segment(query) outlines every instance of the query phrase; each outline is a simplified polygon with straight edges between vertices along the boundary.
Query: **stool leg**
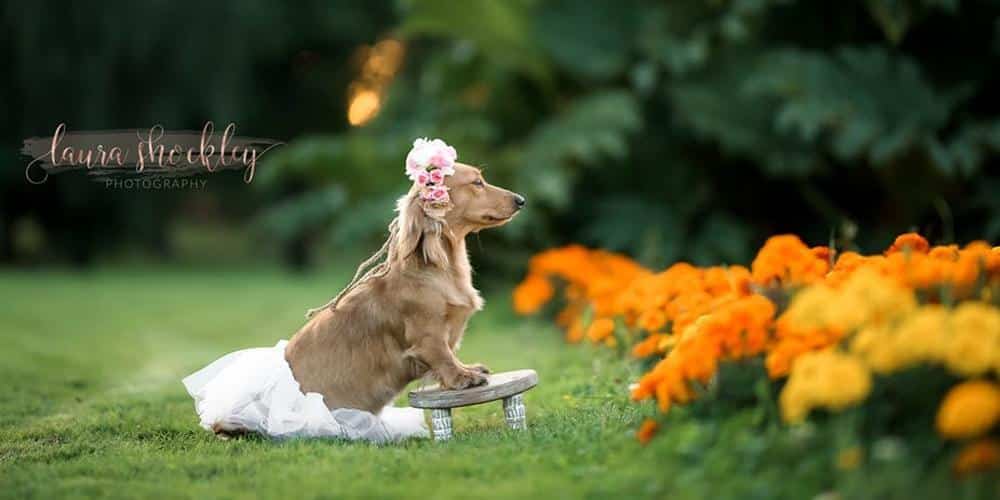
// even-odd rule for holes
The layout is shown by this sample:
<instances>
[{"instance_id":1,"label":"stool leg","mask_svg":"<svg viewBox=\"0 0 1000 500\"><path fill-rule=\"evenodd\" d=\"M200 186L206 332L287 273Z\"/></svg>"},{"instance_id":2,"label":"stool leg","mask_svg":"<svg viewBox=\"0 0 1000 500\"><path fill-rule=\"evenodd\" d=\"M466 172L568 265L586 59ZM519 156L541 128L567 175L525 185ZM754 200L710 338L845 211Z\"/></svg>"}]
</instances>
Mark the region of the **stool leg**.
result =
<instances>
[{"instance_id":1,"label":"stool leg","mask_svg":"<svg viewBox=\"0 0 1000 500\"><path fill-rule=\"evenodd\" d=\"M432 409L431 415L433 438L437 441L442 441L450 439L452 436L452 426L451 409L447 408L443 409Z\"/></svg>"},{"instance_id":2,"label":"stool leg","mask_svg":"<svg viewBox=\"0 0 1000 500\"><path fill-rule=\"evenodd\" d=\"M514 429L523 430L527 428L526 421L526 410L522 394L517 394L503 399L503 407L506 421L510 428Z\"/></svg>"}]
</instances>

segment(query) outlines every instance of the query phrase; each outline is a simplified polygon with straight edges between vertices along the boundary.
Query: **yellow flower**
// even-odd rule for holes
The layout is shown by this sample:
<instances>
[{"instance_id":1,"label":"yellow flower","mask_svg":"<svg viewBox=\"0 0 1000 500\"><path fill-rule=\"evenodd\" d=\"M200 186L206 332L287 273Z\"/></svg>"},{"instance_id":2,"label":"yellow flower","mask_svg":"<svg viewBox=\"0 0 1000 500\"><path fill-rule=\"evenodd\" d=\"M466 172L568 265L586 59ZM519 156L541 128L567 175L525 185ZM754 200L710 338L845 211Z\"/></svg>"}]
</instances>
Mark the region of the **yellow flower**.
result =
<instances>
[{"instance_id":1,"label":"yellow flower","mask_svg":"<svg viewBox=\"0 0 1000 500\"><path fill-rule=\"evenodd\" d=\"M824 402L825 406L835 410L839 410L864 400L870 392L872 383L870 371L857 358L837 353L832 359L827 369L831 390L827 393Z\"/></svg>"},{"instance_id":2,"label":"yellow flower","mask_svg":"<svg viewBox=\"0 0 1000 500\"><path fill-rule=\"evenodd\" d=\"M952 332L945 355L945 360L949 369L960 375L971 376L979 375L993 368L1000 351L1000 311L989 305L977 302L964 302L956 308L952 316Z\"/></svg>"},{"instance_id":3,"label":"yellow flower","mask_svg":"<svg viewBox=\"0 0 1000 500\"><path fill-rule=\"evenodd\" d=\"M899 336L886 325L882 324L877 324L862 328L852 339L850 346L851 352L861 357L874 372L883 374L893 372L901 368L903 359L896 347L896 338Z\"/></svg>"},{"instance_id":4,"label":"yellow flower","mask_svg":"<svg viewBox=\"0 0 1000 500\"><path fill-rule=\"evenodd\" d=\"M871 391L871 374L863 362L854 356L831 349L803 354L793 365L788 381L779 399L783 417L788 422L798 422L804 419L811 409L817 407L838 411L864 400Z\"/></svg>"},{"instance_id":5,"label":"yellow flower","mask_svg":"<svg viewBox=\"0 0 1000 500\"><path fill-rule=\"evenodd\" d=\"M920 362L937 361L941 359L947 345L949 325L949 314L946 309L938 305L928 305L920 308L902 322L897 329L895 347L899 352L902 364L907 365Z\"/></svg>"},{"instance_id":6,"label":"yellow flower","mask_svg":"<svg viewBox=\"0 0 1000 500\"><path fill-rule=\"evenodd\" d=\"M809 401L809 396L806 389L796 386L786 385L780 396L779 401L783 419L789 423L799 423L803 421L811 409L811 405Z\"/></svg>"},{"instance_id":7,"label":"yellow flower","mask_svg":"<svg viewBox=\"0 0 1000 500\"><path fill-rule=\"evenodd\" d=\"M880 322L889 320L902 314L910 312L916 308L916 299L912 291L902 286L896 281L886 277L873 270L867 269L860 269L846 282L842 290L841 296L848 299L848 303L840 307L838 312L860 318L851 323L855 326L859 325L861 321Z\"/></svg>"},{"instance_id":8,"label":"yellow flower","mask_svg":"<svg viewBox=\"0 0 1000 500\"><path fill-rule=\"evenodd\" d=\"M916 299L912 291L901 286L897 282L868 269L860 269L853 274L840 289L824 284L811 286L794 296L788 308L777 321L778 337L810 336L815 338L819 333L827 339L826 345L833 343L852 331L865 326L886 323L910 312L916 308Z\"/></svg>"},{"instance_id":9,"label":"yellow flower","mask_svg":"<svg viewBox=\"0 0 1000 500\"><path fill-rule=\"evenodd\" d=\"M939 305L926 305L917 309L897 323L872 322L863 327L850 339L850 351L859 356L877 373L890 373L920 363L944 363L951 371L964 376L977 376L995 368L1000 361L1000 312L988 304L975 302L964 302L952 312Z\"/></svg>"},{"instance_id":10,"label":"yellow flower","mask_svg":"<svg viewBox=\"0 0 1000 500\"><path fill-rule=\"evenodd\" d=\"M919 308L907 316L895 327L886 323L876 323L863 327L851 340L851 352L861 356L876 373L891 373L921 362L935 362L943 360L946 347L948 343L950 318L948 310L938 305L927 305Z\"/></svg>"},{"instance_id":11,"label":"yellow flower","mask_svg":"<svg viewBox=\"0 0 1000 500\"><path fill-rule=\"evenodd\" d=\"M937 415L936 424L939 434L946 438L953 439L963 439L979 436L989 431L1000 418L1000 385L984 380L974 380L961 383L950 390L943 400Z\"/></svg>"},{"instance_id":12,"label":"yellow flower","mask_svg":"<svg viewBox=\"0 0 1000 500\"><path fill-rule=\"evenodd\" d=\"M812 328L810 327L822 328L827 326L827 318L828 306L836 301L838 295L834 289L824 285L815 285L802 290L793 297L788 308L782 316L783 322L793 324L799 327Z\"/></svg>"}]
</instances>

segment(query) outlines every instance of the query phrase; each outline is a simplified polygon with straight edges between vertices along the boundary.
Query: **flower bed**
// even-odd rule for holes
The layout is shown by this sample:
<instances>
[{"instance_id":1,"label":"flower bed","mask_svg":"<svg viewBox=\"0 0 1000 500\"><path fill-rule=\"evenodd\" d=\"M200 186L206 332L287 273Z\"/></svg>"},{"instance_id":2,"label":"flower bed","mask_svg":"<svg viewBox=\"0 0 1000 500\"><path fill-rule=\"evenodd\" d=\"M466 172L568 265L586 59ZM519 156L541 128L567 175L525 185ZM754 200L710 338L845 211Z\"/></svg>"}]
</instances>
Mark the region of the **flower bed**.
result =
<instances>
[{"instance_id":1,"label":"flower bed","mask_svg":"<svg viewBox=\"0 0 1000 500\"><path fill-rule=\"evenodd\" d=\"M855 413L866 436L913 432L907 422L932 422L926 430L933 440L958 440L967 443L954 462L959 473L986 467L1000 462L1000 445L995 438L1000 415L1000 249L981 242L931 247L923 237L912 233L900 235L884 254L868 255L807 246L791 234L772 237L763 246L749 268L737 265L698 267L681 262L656 273L624 256L574 245L543 252L532 258L527 278L514 290L514 309L521 314L534 314L558 297L563 306L555 317L570 342L588 341L621 348L649 368L631 388L632 400L654 400L665 415L675 405L720 404L729 398L744 404L771 405L783 423L793 425L812 419L823 423L841 413ZM731 389L759 386L763 380L766 390L748 399L733 398ZM642 441L651 439L658 423L647 420L637 434ZM719 379L726 367L747 367L738 378Z\"/></svg>"}]
</instances>

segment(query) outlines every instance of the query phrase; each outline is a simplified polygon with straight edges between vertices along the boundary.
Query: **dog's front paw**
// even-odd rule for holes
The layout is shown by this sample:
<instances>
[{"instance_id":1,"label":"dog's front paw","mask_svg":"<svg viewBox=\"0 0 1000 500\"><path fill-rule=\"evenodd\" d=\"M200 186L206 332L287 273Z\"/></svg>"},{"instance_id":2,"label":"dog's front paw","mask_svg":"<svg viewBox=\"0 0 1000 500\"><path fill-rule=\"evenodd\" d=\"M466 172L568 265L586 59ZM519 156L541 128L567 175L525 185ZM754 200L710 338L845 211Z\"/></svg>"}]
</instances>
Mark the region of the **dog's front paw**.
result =
<instances>
[{"instance_id":1,"label":"dog's front paw","mask_svg":"<svg viewBox=\"0 0 1000 500\"><path fill-rule=\"evenodd\" d=\"M474 363L476 364L466 365L467 370L468 369L484 375L487 375L491 373L491 371L486 365L479 363Z\"/></svg>"},{"instance_id":2,"label":"dog's front paw","mask_svg":"<svg viewBox=\"0 0 1000 500\"><path fill-rule=\"evenodd\" d=\"M444 388L454 390L460 390L481 385L486 383L487 379L484 374L467 368L466 370L458 371L454 377L449 380L445 380L443 384Z\"/></svg>"}]
</instances>

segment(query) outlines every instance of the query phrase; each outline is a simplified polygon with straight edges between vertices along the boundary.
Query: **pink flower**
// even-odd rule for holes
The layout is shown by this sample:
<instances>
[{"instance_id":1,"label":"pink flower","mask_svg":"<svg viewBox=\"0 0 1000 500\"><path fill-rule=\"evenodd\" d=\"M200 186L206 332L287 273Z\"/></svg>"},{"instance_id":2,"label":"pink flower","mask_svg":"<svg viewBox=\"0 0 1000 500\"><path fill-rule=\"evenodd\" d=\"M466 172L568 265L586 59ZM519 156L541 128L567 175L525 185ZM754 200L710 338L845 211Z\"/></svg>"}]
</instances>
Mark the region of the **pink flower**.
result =
<instances>
[{"instance_id":1,"label":"pink flower","mask_svg":"<svg viewBox=\"0 0 1000 500\"><path fill-rule=\"evenodd\" d=\"M432 185L424 188L421 193L421 199L434 203L446 203L450 201L447 187L442 185Z\"/></svg>"},{"instance_id":2,"label":"pink flower","mask_svg":"<svg viewBox=\"0 0 1000 500\"><path fill-rule=\"evenodd\" d=\"M405 169L407 176L412 180L416 181L417 174L421 171L425 171L432 166L441 169L444 175L452 175L454 171L454 163L457 158L457 151L440 139L429 140L425 138L419 138L414 141L413 146L406 158Z\"/></svg>"},{"instance_id":3,"label":"pink flower","mask_svg":"<svg viewBox=\"0 0 1000 500\"><path fill-rule=\"evenodd\" d=\"M434 176L433 174L436 170L432 172L428 173L427 171L421 169L421 170L415 172L415 174L411 177L418 185L424 186L433 181Z\"/></svg>"},{"instance_id":4,"label":"pink flower","mask_svg":"<svg viewBox=\"0 0 1000 500\"><path fill-rule=\"evenodd\" d=\"M435 168L429 172L429 181L434 184L440 184L444 182L445 174L443 170L439 168ZM422 183L426 185L426 182Z\"/></svg>"}]
</instances>

